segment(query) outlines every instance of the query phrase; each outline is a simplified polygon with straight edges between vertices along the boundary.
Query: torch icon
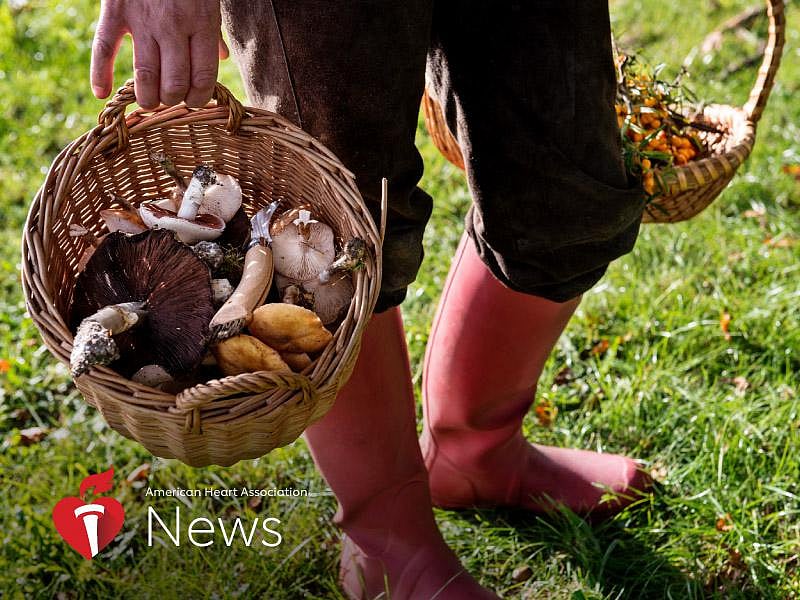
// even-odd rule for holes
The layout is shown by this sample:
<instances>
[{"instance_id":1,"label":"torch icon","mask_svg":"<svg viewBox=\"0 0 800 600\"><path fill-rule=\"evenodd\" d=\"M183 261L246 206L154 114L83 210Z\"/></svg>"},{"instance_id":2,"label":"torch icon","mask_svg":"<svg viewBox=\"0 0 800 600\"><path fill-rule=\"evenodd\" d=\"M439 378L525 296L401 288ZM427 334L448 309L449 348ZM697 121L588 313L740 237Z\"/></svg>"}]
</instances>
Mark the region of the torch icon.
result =
<instances>
[{"instance_id":1,"label":"torch icon","mask_svg":"<svg viewBox=\"0 0 800 600\"><path fill-rule=\"evenodd\" d=\"M74 510L74 514L76 518L82 518L85 530L89 543L92 558L99 552L98 545L98 520L105 512L105 506L98 504L88 504L79 507Z\"/></svg>"},{"instance_id":2,"label":"torch icon","mask_svg":"<svg viewBox=\"0 0 800 600\"><path fill-rule=\"evenodd\" d=\"M58 532L67 543L87 560L94 559L115 537L123 526L125 513L121 504L117 499L98 495L111 490L114 470L112 466L107 471L86 476L81 482L78 496L68 496L61 499L53 509L52 516L54 524ZM91 500L89 494L93 489Z\"/></svg>"}]
</instances>

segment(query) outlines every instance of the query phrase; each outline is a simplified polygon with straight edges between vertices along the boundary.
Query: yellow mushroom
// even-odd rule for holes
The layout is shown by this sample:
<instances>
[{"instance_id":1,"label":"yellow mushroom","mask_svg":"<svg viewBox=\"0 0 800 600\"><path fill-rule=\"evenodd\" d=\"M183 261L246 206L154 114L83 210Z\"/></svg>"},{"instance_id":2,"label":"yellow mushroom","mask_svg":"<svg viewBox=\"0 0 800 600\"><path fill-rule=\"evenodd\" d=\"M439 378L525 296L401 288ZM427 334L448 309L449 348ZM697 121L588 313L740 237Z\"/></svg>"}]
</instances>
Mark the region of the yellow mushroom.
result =
<instances>
[{"instance_id":1,"label":"yellow mushroom","mask_svg":"<svg viewBox=\"0 0 800 600\"><path fill-rule=\"evenodd\" d=\"M213 347L212 351L219 366L225 375L234 375L262 371L291 371L289 367L276 350L254 337L247 335L241 334L222 341Z\"/></svg>"},{"instance_id":2,"label":"yellow mushroom","mask_svg":"<svg viewBox=\"0 0 800 600\"><path fill-rule=\"evenodd\" d=\"M283 303L273 303L264 305L255 310L249 328L250 332L257 338L280 352L301 353L313 353L321 351L332 339L332 335L324 326L321 320L314 312L302 307Z\"/></svg>"}]
</instances>

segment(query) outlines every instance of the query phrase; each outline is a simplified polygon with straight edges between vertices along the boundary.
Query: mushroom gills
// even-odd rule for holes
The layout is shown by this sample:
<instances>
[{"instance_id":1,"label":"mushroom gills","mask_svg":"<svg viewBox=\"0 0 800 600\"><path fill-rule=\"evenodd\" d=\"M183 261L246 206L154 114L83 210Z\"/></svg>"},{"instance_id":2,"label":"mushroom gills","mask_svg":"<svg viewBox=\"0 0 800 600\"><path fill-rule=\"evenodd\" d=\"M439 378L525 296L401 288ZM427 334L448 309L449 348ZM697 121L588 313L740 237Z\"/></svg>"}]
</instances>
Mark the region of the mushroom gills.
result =
<instances>
[{"instance_id":1,"label":"mushroom gills","mask_svg":"<svg viewBox=\"0 0 800 600\"><path fill-rule=\"evenodd\" d=\"M309 210L302 208L297 208L284 213L277 221L271 229L273 240L272 245L275 263L275 270L282 275L300 281L306 281L317 276L335 260L335 247L333 230L326 224L313 219Z\"/></svg>"}]
</instances>

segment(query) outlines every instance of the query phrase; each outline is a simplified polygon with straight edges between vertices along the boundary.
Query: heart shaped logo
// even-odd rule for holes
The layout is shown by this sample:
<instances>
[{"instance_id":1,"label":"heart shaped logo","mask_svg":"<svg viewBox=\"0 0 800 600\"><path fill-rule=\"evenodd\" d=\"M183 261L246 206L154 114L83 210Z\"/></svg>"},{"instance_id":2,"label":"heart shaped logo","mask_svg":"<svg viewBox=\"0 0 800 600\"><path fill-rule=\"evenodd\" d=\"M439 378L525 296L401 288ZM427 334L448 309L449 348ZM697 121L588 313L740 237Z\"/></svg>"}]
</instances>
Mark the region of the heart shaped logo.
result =
<instances>
[{"instance_id":1,"label":"heart shaped logo","mask_svg":"<svg viewBox=\"0 0 800 600\"><path fill-rule=\"evenodd\" d=\"M80 497L66 497L60 500L53 509L52 516L57 531L68 544L89 561L111 542L122 528L125 516L123 507L115 498L96 497L90 502L85 501L87 491L94 487L94 493L101 493L110 490L114 467L105 472L89 476L82 481L80 488Z\"/></svg>"}]
</instances>

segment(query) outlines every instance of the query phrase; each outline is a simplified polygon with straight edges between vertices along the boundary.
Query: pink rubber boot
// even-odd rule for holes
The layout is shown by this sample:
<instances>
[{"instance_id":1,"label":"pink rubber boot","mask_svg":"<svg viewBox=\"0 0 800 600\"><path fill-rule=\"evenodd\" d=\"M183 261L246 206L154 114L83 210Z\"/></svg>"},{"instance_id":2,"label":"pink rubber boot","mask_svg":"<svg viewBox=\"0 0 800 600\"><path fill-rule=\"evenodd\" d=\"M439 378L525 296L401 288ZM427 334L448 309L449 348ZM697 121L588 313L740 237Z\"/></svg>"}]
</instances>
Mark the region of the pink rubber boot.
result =
<instances>
[{"instance_id":1,"label":"pink rubber boot","mask_svg":"<svg viewBox=\"0 0 800 600\"><path fill-rule=\"evenodd\" d=\"M393 309L373 317L364 334L361 351L351 378L341 391L333 408L323 419L305 432L317 466L340 501L335 520L346 534L341 563L341 584L348 596L354 599L390 598L394 600L419 600L435 598L439 600L496 599L495 595L482 587L467 573L441 536L433 516L427 475L416 437L414 398L406 346L399 309Z\"/></svg>"},{"instance_id":2,"label":"pink rubber boot","mask_svg":"<svg viewBox=\"0 0 800 600\"><path fill-rule=\"evenodd\" d=\"M500 506L524 508L540 513L553 509L553 503L565 505L576 512L604 516L617 511L636 497L636 491L648 487L649 480L633 460L616 455L530 444L522 435L521 424L535 397L536 384L549 354L581 299L560 303L510 290L496 279L480 259L471 240L463 236L450 271L428 343L424 376L424 404L425 426L420 444L429 473L433 505L448 508Z\"/></svg>"}]
</instances>

